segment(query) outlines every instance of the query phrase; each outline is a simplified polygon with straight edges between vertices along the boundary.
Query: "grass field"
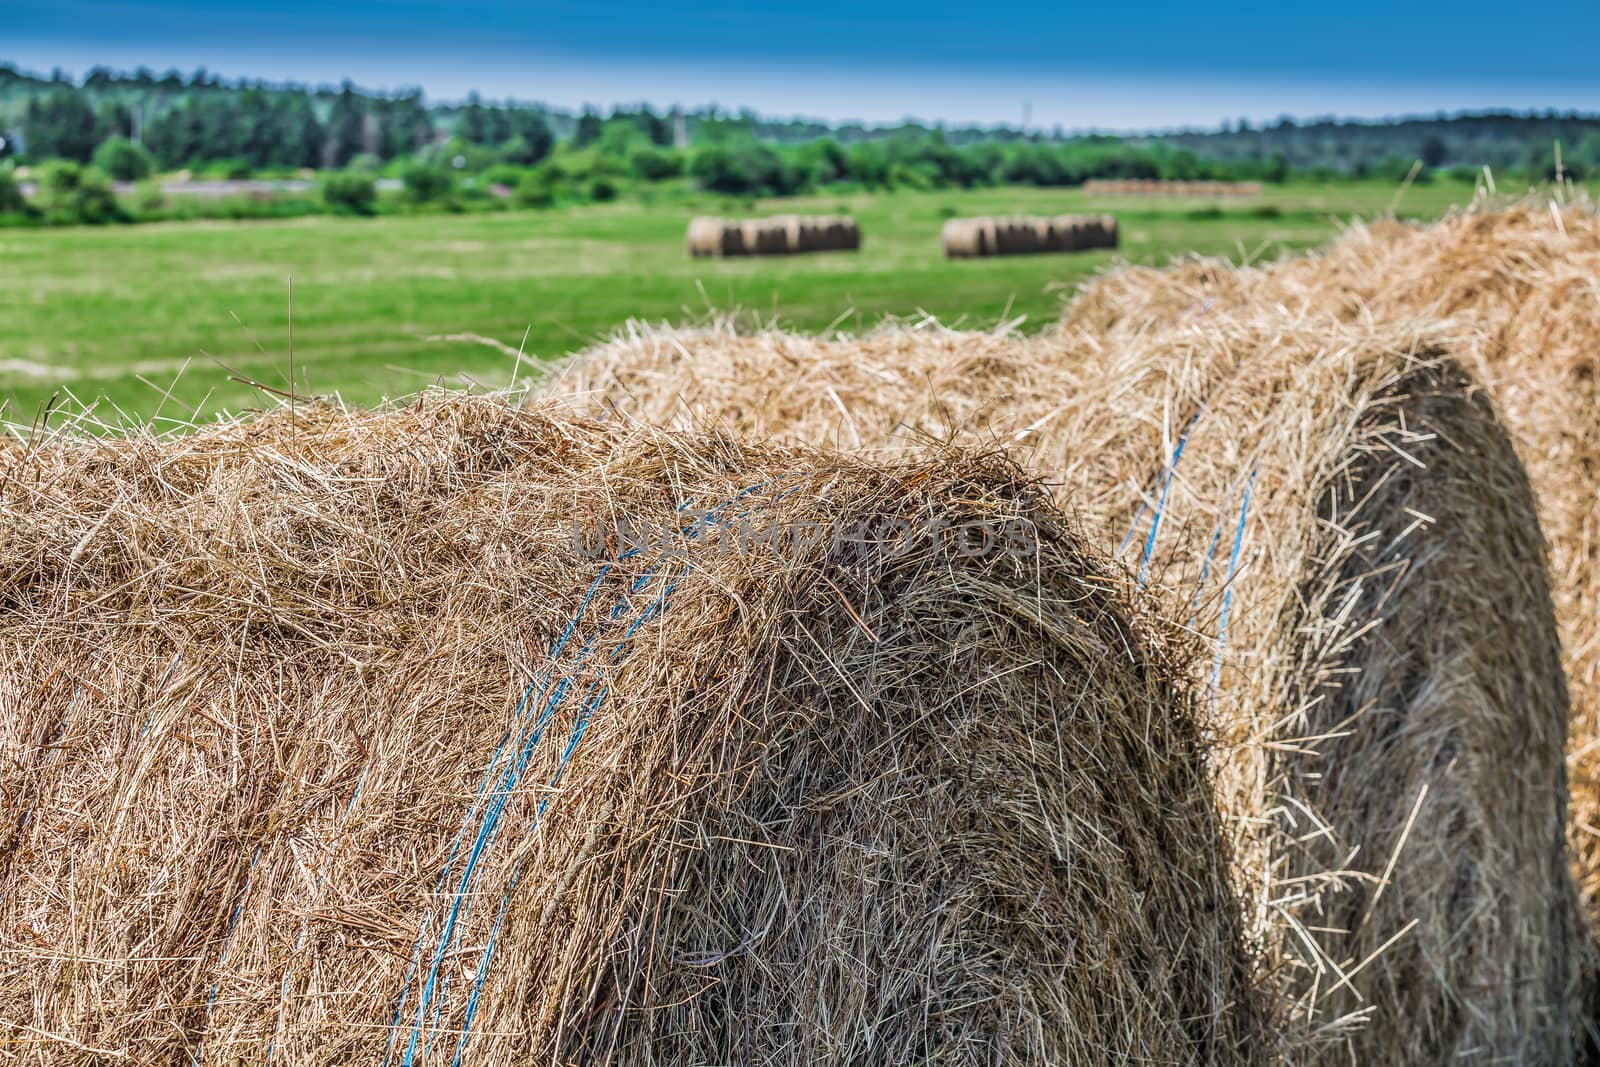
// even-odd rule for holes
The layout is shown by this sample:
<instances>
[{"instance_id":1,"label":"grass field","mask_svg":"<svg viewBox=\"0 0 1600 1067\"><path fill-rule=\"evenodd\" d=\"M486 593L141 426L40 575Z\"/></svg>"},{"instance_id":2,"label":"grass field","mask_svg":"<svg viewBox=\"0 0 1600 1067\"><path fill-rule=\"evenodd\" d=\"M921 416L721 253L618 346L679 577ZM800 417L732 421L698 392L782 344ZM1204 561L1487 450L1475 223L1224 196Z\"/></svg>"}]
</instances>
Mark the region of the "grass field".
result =
<instances>
[{"instance_id":1,"label":"grass field","mask_svg":"<svg viewBox=\"0 0 1600 1067\"><path fill-rule=\"evenodd\" d=\"M1080 191L1021 188L827 196L733 208L711 201L631 202L540 212L221 223L199 222L101 228L0 231L0 389L10 421L28 423L53 394L66 390L85 402L99 396L132 416L182 418L262 404L262 392L230 380L230 370L281 389L289 383L289 278L293 279L293 375L301 395L334 393L359 404L414 391L436 380L508 384L513 360L482 344L426 340L443 334L484 334L545 359L583 346L631 318L684 322L731 309L805 330L865 327L887 316L929 315L975 327L1011 317L1036 325L1054 318L1065 289L1118 259L1157 264L1188 251L1255 259L1321 243L1353 216L1379 215L1397 203L1402 216L1432 218L1471 197L1471 188L1451 181L1399 190L1387 183L1273 187L1259 200L1221 205L1219 216L1207 202L1088 197ZM715 211L850 211L865 233L862 252L763 260L689 260L682 234L690 214ZM942 258L937 234L951 214L1049 213L1106 210L1120 218L1123 246L1118 252L949 262Z\"/></svg>"}]
</instances>

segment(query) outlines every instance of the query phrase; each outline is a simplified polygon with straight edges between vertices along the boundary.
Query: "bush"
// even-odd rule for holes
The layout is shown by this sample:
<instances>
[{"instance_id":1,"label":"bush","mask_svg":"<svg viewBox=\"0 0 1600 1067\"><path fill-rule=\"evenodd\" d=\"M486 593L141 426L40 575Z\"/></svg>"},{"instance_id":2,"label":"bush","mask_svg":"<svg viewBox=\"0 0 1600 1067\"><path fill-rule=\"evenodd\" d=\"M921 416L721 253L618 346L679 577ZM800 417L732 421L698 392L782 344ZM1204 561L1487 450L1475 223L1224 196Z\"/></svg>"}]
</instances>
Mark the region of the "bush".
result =
<instances>
[{"instance_id":1,"label":"bush","mask_svg":"<svg viewBox=\"0 0 1600 1067\"><path fill-rule=\"evenodd\" d=\"M139 183L136 187L134 197L134 204L139 211L146 213L155 213L161 211L166 201L164 190L159 182L154 180L146 180Z\"/></svg>"},{"instance_id":2,"label":"bush","mask_svg":"<svg viewBox=\"0 0 1600 1067\"><path fill-rule=\"evenodd\" d=\"M682 172L683 164L681 155L677 152L653 147L641 147L634 150L629 157L629 167L635 176L646 181L659 181L679 176Z\"/></svg>"},{"instance_id":3,"label":"bush","mask_svg":"<svg viewBox=\"0 0 1600 1067\"><path fill-rule=\"evenodd\" d=\"M553 205L555 197L553 184L548 173L542 169L527 173L517 184L515 194L517 201L524 206L538 208L547 208Z\"/></svg>"},{"instance_id":4,"label":"bush","mask_svg":"<svg viewBox=\"0 0 1600 1067\"><path fill-rule=\"evenodd\" d=\"M324 202L333 209L364 215L372 213L375 207L377 194L374 179L368 175L350 171L339 171L331 174L324 179L321 192Z\"/></svg>"},{"instance_id":5,"label":"bush","mask_svg":"<svg viewBox=\"0 0 1600 1067\"><path fill-rule=\"evenodd\" d=\"M690 173L703 188L709 191L733 195L791 195L806 189L811 176L803 169L787 159L770 145L749 138L707 145L691 158Z\"/></svg>"},{"instance_id":6,"label":"bush","mask_svg":"<svg viewBox=\"0 0 1600 1067\"><path fill-rule=\"evenodd\" d=\"M605 202L615 200L618 194L617 187L609 179L601 177L594 180L589 187L589 194L591 199L598 202Z\"/></svg>"},{"instance_id":7,"label":"bush","mask_svg":"<svg viewBox=\"0 0 1600 1067\"><path fill-rule=\"evenodd\" d=\"M154 159L144 148L123 137L111 137L101 144L93 155L93 165L117 181L134 182L147 178L155 169Z\"/></svg>"},{"instance_id":8,"label":"bush","mask_svg":"<svg viewBox=\"0 0 1600 1067\"><path fill-rule=\"evenodd\" d=\"M0 169L0 215L24 214L27 210L27 204L12 170L7 166Z\"/></svg>"},{"instance_id":9,"label":"bush","mask_svg":"<svg viewBox=\"0 0 1600 1067\"><path fill-rule=\"evenodd\" d=\"M110 179L99 170L64 161L53 161L44 165L39 172L40 205L49 222L60 224L97 224L122 219L122 213L116 200Z\"/></svg>"},{"instance_id":10,"label":"bush","mask_svg":"<svg viewBox=\"0 0 1600 1067\"><path fill-rule=\"evenodd\" d=\"M407 198L416 203L425 203L439 200L448 196L454 188L455 181L451 172L440 167L423 164L413 164L404 171L402 178Z\"/></svg>"}]
</instances>

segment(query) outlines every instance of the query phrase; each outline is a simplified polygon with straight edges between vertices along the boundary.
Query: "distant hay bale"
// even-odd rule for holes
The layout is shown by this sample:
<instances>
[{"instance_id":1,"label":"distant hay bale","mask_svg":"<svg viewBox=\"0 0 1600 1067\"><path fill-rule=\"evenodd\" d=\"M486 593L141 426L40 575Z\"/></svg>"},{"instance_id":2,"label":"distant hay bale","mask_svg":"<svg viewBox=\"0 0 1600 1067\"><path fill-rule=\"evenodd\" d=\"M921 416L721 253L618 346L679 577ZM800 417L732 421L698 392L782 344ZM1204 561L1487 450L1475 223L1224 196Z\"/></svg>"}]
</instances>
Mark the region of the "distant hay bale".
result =
<instances>
[{"instance_id":1,"label":"distant hay bale","mask_svg":"<svg viewBox=\"0 0 1600 1067\"><path fill-rule=\"evenodd\" d=\"M436 1063L994 1064L1260 1062L1260 1020L1194 711L1175 677L1181 647L1011 464L950 454L898 465L512 410L495 399L432 396L377 415L314 407L170 438L53 436L7 450L0 465L0 783L7 799L0 865L0 1011L7 1049L27 1063Z\"/></svg>"},{"instance_id":2,"label":"distant hay bale","mask_svg":"<svg viewBox=\"0 0 1600 1067\"><path fill-rule=\"evenodd\" d=\"M1201 181L1145 179L1092 179L1084 182L1083 191L1090 195L1114 195L1225 198L1238 198L1259 196L1263 189L1259 182Z\"/></svg>"},{"instance_id":3,"label":"distant hay bale","mask_svg":"<svg viewBox=\"0 0 1600 1067\"><path fill-rule=\"evenodd\" d=\"M849 216L816 216L782 215L762 219L734 220L698 217L690 221L687 240L691 256L777 255L833 251L851 251L859 249L861 239L859 225Z\"/></svg>"},{"instance_id":4,"label":"distant hay bale","mask_svg":"<svg viewBox=\"0 0 1600 1067\"><path fill-rule=\"evenodd\" d=\"M653 421L716 424L738 433L857 448L886 462L953 444L1005 446L1065 492L1066 503L1123 551L1171 615L1216 642L1215 657L1198 665L1195 683L1217 693L1209 725L1222 742L1215 786L1235 839L1237 884L1265 954L1258 982L1274 1003L1285 1055L1293 1062L1449 1063L1470 1051L1523 1063L1564 1060L1577 1033L1578 922L1563 840L1567 714L1532 495L1512 443L1469 372L1471 348L1453 327L1423 320L1357 324L1256 300L1231 309L1204 304L1187 284L1170 293L1171 316L1116 318L1094 290L1122 285L1113 274L1079 301L1097 314L1095 331L1073 319L1058 335L964 334L928 326L823 341L779 335L671 334L638 329L577 361L548 391Z\"/></svg>"},{"instance_id":5,"label":"distant hay bale","mask_svg":"<svg viewBox=\"0 0 1600 1067\"><path fill-rule=\"evenodd\" d=\"M941 241L947 258L1068 252L1117 247L1116 221L1109 216L1084 216L1062 215L1053 217L1020 216L958 218L947 220L942 230Z\"/></svg>"},{"instance_id":6,"label":"distant hay bale","mask_svg":"<svg viewBox=\"0 0 1600 1067\"><path fill-rule=\"evenodd\" d=\"M951 218L944 223L941 235L942 244L947 258L962 258L993 255L992 220L985 218Z\"/></svg>"},{"instance_id":7,"label":"distant hay bale","mask_svg":"<svg viewBox=\"0 0 1600 1067\"><path fill-rule=\"evenodd\" d=\"M690 222L687 234L687 244L690 255L697 257L746 255L743 230L737 223L724 219L712 217L696 217Z\"/></svg>"}]
</instances>

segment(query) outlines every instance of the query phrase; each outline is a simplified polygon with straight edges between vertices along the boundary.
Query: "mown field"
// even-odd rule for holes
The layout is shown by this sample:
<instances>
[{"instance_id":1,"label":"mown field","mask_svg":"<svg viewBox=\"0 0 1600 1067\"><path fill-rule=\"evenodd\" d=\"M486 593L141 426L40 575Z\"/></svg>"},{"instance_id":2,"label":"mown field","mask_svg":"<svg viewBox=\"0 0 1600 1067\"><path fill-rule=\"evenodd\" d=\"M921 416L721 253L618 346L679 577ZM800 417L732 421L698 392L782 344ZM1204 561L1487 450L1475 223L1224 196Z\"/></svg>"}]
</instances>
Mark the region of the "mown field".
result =
<instances>
[{"instance_id":1,"label":"mown field","mask_svg":"<svg viewBox=\"0 0 1600 1067\"><path fill-rule=\"evenodd\" d=\"M728 310L806 330L866 327L886 316L932 316L981 327L1009 318L1036 325L1050 320L1073 284L1119 259L1156 264L1189 252L1251 260L1322 243L1353 216L1378 216L1395 204L1404 217L1433 218L1471 197L1471 187L1445 181L1404 190L1379 182L1276 186L1256 200L1235 203L1090 197L1080 191L1021 188L827 196L736 206L717 201L629 202L539 212L213 223L0 231L0 392L9 422L30 423L53 396L104 397L103 414L186 419L262 404L267 393L229 379L236 375L287 390L289 378L289 280L293 280L293 375L300 395L336 393L356 404L408 393L435 381L508 385L515 361L485 344L428 339L467 332L525 348L531 361L581 348L632 318L685 322ZM847 210L861 222L865 247L857 254L732 261L690 260L683 251L683 231L692 213ZM949 262L940 255L939 228L949 215L1110 211L1121 221L1123 244L1117 252Z\"/></svg>"}]
</instances>

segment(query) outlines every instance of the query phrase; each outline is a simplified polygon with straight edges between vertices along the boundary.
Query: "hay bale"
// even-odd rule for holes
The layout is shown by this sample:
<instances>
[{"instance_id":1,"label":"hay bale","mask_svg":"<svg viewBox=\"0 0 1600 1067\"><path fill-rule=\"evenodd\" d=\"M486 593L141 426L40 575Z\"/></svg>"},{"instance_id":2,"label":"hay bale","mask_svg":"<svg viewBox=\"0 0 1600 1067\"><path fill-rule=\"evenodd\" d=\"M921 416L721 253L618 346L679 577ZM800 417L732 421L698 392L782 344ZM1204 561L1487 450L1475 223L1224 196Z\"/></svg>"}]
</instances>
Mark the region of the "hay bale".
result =
<instances>
[{"instance_id":1,"label":"hay bale","mask_svg":"<svg viewBox=\"0 0 1600 1067\"><path fill-rule=\"evenodd\" d=\"M1258 1021L1194 713L1174 678L1179 648L1014 467L952 455L899 466L512 410L494 399L433 397L378 415L312 408L179 436L56 437L6 452L0 477L0 780L9 810L0 879L0 1008L9 1048L28 1062L260 1063L431 1061L787 1064L1256 1062ZM995 551L958 532L998 522L1019 542Z\"/></svg>"},{"instance_id":2,"label":"hay bale","mask_svg":"<svg viewBox=\"0 0 1600 1067\"><path fill-rule=\"evenodd\" d=\"M552 390L661 421L705 419L741 432L858 447L885 459L921 453L937 442L1010 447L1047 478L1067 487L1071 506L1131 557L1171 616L1213 636L1225 654L1197 665L1196 684L1217 689L1210 726L1224 742L1215 784L1236 844L1238 884L1267 955L1259 981L1273 998L1288 1058L1442 1063L1471 1048L1518 1062L1563 1058L1575 1031L1575 909L1562 838L1566 718L1530 494L1517 455L1465 372L1460 334L1428 323L1347 326L1328 316L1288 313L1258 299L1236 309L1196 307L1189 284L1142 306L1184 306L1170 320L1109 318L1096 334L1075 321L1054 337L887 330L863 339L635 335L581 359Z\"/></svg>"},{"instance_id":3,"label":"hay bale","mask_svg":"<svg viewBox=\"0 0 1600 1067\"><path fill-rule=\"evenodd\" d=\"M859 249L861 238L858 224L849 216L804 216L791 214L746 220L730 220L700 217L691 221L688 233L688 247L692 256L778 255L830 251L851 251Z\"/></svg>"},{"instance_id":4,"label":"hay bale","mask_svg":"<svg viewBox=\"0 0 1600 1067\"><path fill-rule=\"evenodd\" d=\"M1109 240L1101 233L1107 216L1086 217L1064 215L1051 218L1030 216L959 218L947 220L942 230L941 239L947 258L963 258L979 256L1034 254L1048 252L1068 252L1091 248L1115 247L1115 222L1111 219Z\"/></svg>"},{"instance_id":5,"label":"hay bale","mask_svg":"<svg viewBox=\"0 0 1600 1067\"><path fill-rule=\"evenodd\" d=\"M765 218L767 219L745 220L740 224L746 255L776 255L787 254L792 251L789 225L783 218Z\"/></svg>"},{"instance_id":6,"label":"hay bale","mask_svg":"<svg viewBox=\"0 0 1600 1067\"><path fill-rule=\"evenodd\" d=\"M1462 213L1427 228L1386 221L1354 228L1325 254L1290 260L1258 270L1237 270L1220 260L1197 261L1174 273L1134 268L1107 277L1074 303L1062 329L1088 335L1162 328L1176 318L1275 303L1296 311L1336 316L1346 322L1392 321L1415 315L1446 317L1462 325L1453 352L1493 394L1530 473L1546 538L1573 714L1570 770L1576 867L1591 924L1600 920L1600 697L1600 461L1600 300L1592 281L1600 272L1600 220L1591 202L1579 201L1558 210L1542 199L1495 210Z\"/></svg>"},{"instance_id":7,"label":"hay bale","mask_svg":"<svg viewBox=\"0 0 1600 1067\"><path fill-rule=\"evenodd\" d=\"M690 222L687 233L687 247L691 256L696 257L746 255L743 232L739 225L728 220L714 217L695 217Z\"/></svg>"},{"instance_id":8,"label":"hay bale","mask_svg":"<svg viewBox=\"0 0 1600 1067\"><path fill-rule=\"evenodd\" d=\"M800 252L852 251L860 247L860 233L858 225L854 219L847 216L792 216L796 220L795 243L794 251Z\"/></svg>"},{"instance_id":9,"label":"hay bale","mask_svg":"<svg viewBox=\"0 0 1600 1067\"><path fill-rule=\"evenodd\" d=\"M941 233L941 240L946 258L970 258L993 254L992 226L990 220L985 218L951 218L944 223Z\"/></svg>"}]
</instances>

